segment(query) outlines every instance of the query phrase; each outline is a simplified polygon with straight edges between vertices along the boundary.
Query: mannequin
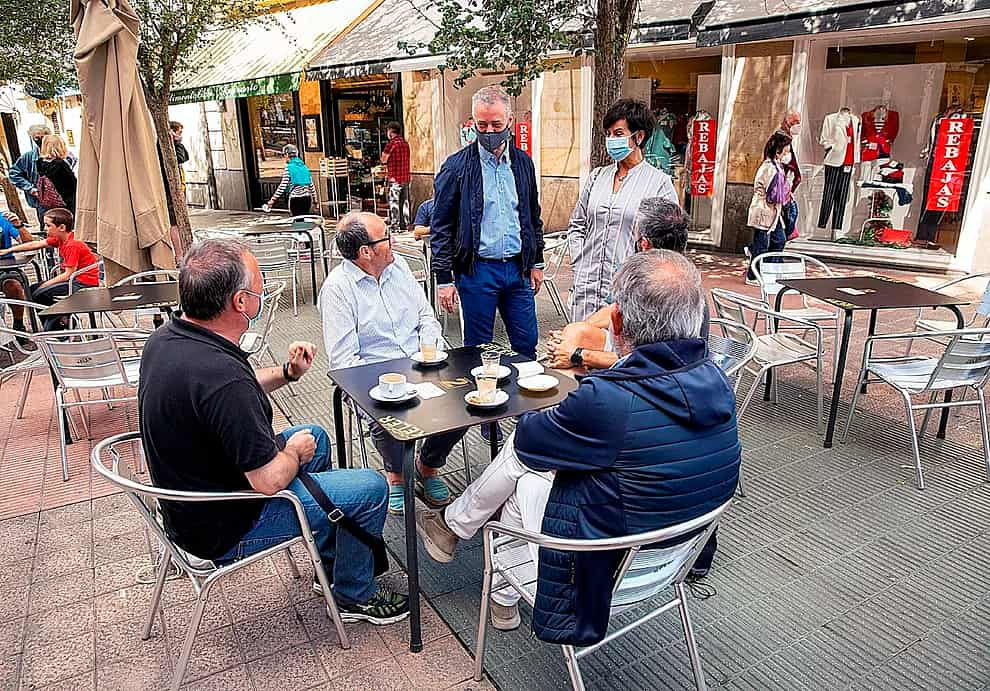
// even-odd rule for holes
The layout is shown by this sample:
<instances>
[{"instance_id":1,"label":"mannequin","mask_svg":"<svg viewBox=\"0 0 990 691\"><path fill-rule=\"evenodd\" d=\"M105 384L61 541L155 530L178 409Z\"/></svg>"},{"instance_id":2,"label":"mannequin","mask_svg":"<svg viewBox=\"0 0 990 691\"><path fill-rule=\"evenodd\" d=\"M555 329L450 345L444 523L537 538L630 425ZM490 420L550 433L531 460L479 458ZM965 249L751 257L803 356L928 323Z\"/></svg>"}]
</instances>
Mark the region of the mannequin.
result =
<instances>
[{"instance_id":1,"label":"mannequin","mask_svg":"<svg viewBox=\"0 0 990 691\"><path fill-rule=\"evenodd\" d=\"M891 157L892 144L899 132L899 113L884 103L862 114L862 151L861 156L863 161L885 160Z\"/></svg>"},{"instance_id":2,"label":"mannequin","mask_svg":"<svg viewBox=\"0 0 990 691\"><path fill-rule=\"evenodd\" d=\"M819 141L824 147L825 182L818 223L818 228L825 228L831 214L833 230L841 230L852 174L853 165L861 161L861 120L847 107L842 107L839 111L825 116Z\"/></svg>"}]
</instances>

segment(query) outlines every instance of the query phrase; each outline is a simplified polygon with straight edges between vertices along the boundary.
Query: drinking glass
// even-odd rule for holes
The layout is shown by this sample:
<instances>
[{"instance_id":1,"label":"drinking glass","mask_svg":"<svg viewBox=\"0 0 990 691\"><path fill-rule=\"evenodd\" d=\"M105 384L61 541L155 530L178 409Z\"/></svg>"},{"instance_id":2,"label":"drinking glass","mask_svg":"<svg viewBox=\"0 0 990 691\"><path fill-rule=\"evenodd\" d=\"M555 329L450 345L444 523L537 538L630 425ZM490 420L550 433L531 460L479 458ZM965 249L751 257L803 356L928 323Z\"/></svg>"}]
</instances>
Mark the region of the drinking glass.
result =
<instances>
[{"instance_id":1,"label":"drinking glass","mask_svg":"<svg viewBox=\"0 0 990 691\"><path fill-rule=\"evenodd\" d=\"M500 354L496 352L485 351L481 353L481 358L483 370L486 375L497 377L499 371L500 361Z\"/></svg>"},{"instance_id":2,"label":"drinking glass","mask_svg":"<svg viewBox=\"0 0 990 691\"><path fill-rule=\"evenodd\" d=\"M438 335L431 330L425 329L419 333L419 341L421 357L424 362L431 362L437 359L438 343Z\"/></svg>"},{"instance_id":3,"label":"drinking glass","mask_svg":"<svg viewBox=\"0 0 990 691\"><path fill-rule=\"evenodd\" d=\"M478 394L478 399L483 403L490 403L494 401L497 384L497 377L489 375L486 373L481 373L476 378L476 383Z\"/></svg>"}]
</instances>

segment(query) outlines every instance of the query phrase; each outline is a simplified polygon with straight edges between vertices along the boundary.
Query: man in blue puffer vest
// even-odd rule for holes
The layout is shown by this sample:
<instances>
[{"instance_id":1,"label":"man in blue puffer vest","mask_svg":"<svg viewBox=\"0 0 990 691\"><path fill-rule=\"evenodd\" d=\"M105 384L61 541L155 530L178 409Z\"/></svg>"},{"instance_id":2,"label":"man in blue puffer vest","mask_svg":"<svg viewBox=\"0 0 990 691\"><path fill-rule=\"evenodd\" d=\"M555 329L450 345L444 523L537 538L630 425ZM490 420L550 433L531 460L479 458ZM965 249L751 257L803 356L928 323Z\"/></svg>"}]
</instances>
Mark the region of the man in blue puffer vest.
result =
<instances>
[{"instance_id":1,"label":"man in blue puffer vest","mask_svg":"<svg viewBox=\"0 0 990 691\"><path fill-rule=\"evenodd\" d=\"M685 257L668 250L652 250L629 257L615 276L612 327L621 357L612 367L581 378L579 387L552 411L526 414L500 453L465 493L442 512L420 512L416 519L428 553L439 562L452 561L458 540L471 538L500 508L502 522L556 537L590 539L635 534L667 527L701 516L729 500L737 487L741 449L737 432L734 394L719 367L708 358L706 342L699 337L706 301L699 271ZM607 628L614 574L621 554L614 552L567 553L539 550L539 580L532 628L540 639L553 643L587 645L602 639ZM518 597L510 588L493 593L492 620L496 628L507 630L519 626Z\"/></svg>"}]
</instances>

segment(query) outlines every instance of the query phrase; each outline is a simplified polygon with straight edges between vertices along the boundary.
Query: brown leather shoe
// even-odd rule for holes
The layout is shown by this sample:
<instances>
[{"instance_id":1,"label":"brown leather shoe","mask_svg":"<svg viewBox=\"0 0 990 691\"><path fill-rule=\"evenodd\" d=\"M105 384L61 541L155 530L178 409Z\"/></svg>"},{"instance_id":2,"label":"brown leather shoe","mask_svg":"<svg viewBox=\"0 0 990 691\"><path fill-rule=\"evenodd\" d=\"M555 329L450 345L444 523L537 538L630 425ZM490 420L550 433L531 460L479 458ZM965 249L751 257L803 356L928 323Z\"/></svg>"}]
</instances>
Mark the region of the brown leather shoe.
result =
<instances>
[{"instance_id":1,"label":"brown leather shoe","mask_svg":"<svg viewBox=\"0 0 990 691\"><path fill-rule=\"evenodd\" d=\"M418 511L416 515L417 531L422 538L427 552L436 562L447 563L453 561L459 537L449 529L445 521L442 513L431 511Z\"/></svg>"}]
</instances>

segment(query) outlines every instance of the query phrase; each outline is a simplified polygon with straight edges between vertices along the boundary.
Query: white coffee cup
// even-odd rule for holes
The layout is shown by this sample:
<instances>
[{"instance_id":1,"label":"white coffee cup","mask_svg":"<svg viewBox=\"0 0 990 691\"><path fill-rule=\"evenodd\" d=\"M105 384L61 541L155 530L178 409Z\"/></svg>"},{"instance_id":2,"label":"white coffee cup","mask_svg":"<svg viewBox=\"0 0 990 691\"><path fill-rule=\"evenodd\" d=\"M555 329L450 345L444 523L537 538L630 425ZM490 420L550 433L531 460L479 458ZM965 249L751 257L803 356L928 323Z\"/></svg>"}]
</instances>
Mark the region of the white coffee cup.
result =
<instances>
[{"instance_id":1,"label":"white coffee cup","mask_svg":"<svg viewBox=\"0 0 990 691\"><path fill-rule=\"evenodd\" d=\"M406 394L407 390L406 378L405 375L397 373L386 373L379 376L379 390L382 396L386 398L399 398Z\"/></svg>"}]
</instances>

